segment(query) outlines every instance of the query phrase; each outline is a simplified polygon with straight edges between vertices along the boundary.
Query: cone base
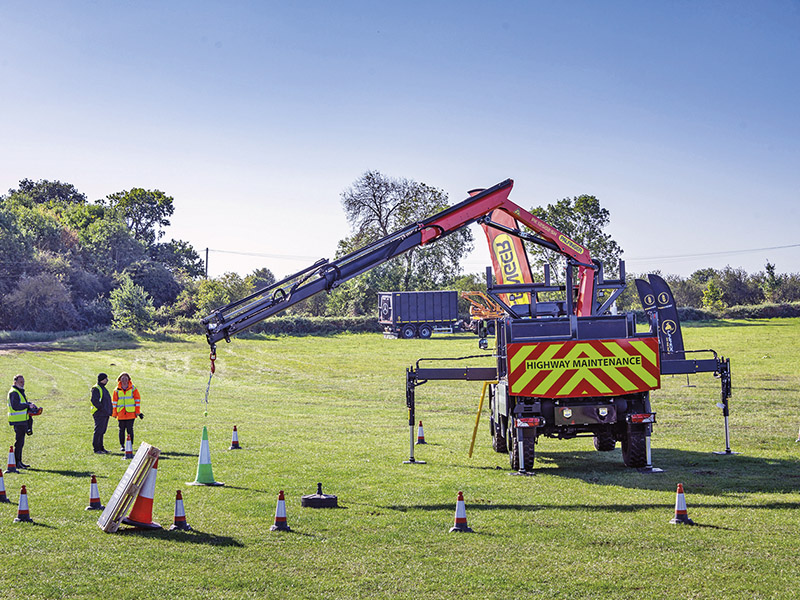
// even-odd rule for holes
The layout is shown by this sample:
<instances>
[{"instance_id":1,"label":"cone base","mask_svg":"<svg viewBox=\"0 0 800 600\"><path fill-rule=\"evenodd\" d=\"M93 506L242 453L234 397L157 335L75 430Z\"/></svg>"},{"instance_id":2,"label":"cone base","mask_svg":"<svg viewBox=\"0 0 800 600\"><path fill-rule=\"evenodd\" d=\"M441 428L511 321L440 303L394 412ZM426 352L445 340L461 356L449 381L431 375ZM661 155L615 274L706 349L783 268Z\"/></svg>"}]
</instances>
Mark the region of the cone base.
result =
<instances>
[{"instance_id":1,"label":"cone base","mask_svg":"<svg viewBox=\"0 0 800 600\"><path fill-rule=\"evenodd\" d=\"M290 527L286 524L284 523L280 523L282 524L274 524L274 525L270 527L270 531L292 531Z\"/></svg>"},{"instance_id":2,"label":"cone base","mask_svg":"<svg viewBox=\"0 0 800 600\"><path fill-rule=\"evenodd\" d=\"M457 525L452 527L449 531L450 532L467 532L472 533L473 531L471 528L466 525Z\"/></svg>"},{"instance_id":3,"label":"cone base","mask_svg":"<svg viewBox=\"0 0 800 600\"><path fill-rule=\"evenodd\" d=\"M242 449L241 446L232 446L227 449L229 450L240 450Z\"/></svg>"},{"instance_id":4,"label":"cone base","mask_svg":"<svg viewBox=\"0 0 800 600\"><path fill-rule=\"evenodd\" d=\"M11 503L11 501L6 497L8 496L3 496L1 497L0 498L0 503Z\"/></svg>"},{"instance_id":5,"label":"cone base","mask_svg":"<svg viewBox=\"0 0 800 600\"><path fill-rule=\"evenodd\" d=\"M25 522L34 523L34 522L29 516L27 517L17 517L12 521L16 523L21 522Z\"/></svg>"},{"instance_id":6,"label":"cone base","mask_svg":"<svg viewBox=\"0 0 800 600\"><path fill-rule=\"evenodd\" d=\"M175 523L168 529L171 531L177 530L190 531L192 530L192 528L188 523L184 522L180 523Z\"/></svg>"},{"instance_id":7,"label":"cone base","mask_svg":"<svg viewBox=\"0 0 800 600\"><path fill-rule=\"evenodd\" d=\"M186 482L186 485L197 486L223 486L226 485L222 482L218 482L214 481L209 483L210 482L205 482L196 481L192 482Z\"/></svg>"},{"instance_id":8,"label":"cone base","mask_svg":"<svg viewBox=\"0 0 800 600\"><path fill-rule=\"evenodd\" d=\"M104 510L105 508L106 507L98 503L97 505L91 505L91 504L84 509L86 510Z\"/></svg>"},{"instance_id":9,"label":"cone base","mask_svg":"<svg viewBox=\"0 0 800 600\"><path fill-rule=\"evenodd\" d=\"M19 472L16 467L10 467L5 471L6 475L8 473L19 473Z\"/></svg>"},{"instance_id":10,"label":"cone base","mask_svg":"<svg viewBox=\"0 0 800 600\"><path fill-rule=\"evenodd\" d=\"M121 522L126 525L132 526L139 529L144 529L151 530L162 529L162 526L158 523L154 522L146 523L138 522L125 517Z\"/></svg>"},{"instance_id":11,"label":"cone base","mask_svg":"<svg viewBox=\"0 0 800 600\"><path fill-rule=\"evenodd\" d=\"M417 445L422 445L427 444L427 442L423 440L422 441L418 441L414 444Z\"/></svg>"},{"instance_id":12,"label":"cone base","mask_svg":"<svg viewBox=\"0 0 800 600\"><path fill-rule=\"evenodd\" d=\"M688 517L677 517L677 516L670 520L670 524L679 524L692 525L696 524L687 516Z\"/></svg>"}]
</instances>

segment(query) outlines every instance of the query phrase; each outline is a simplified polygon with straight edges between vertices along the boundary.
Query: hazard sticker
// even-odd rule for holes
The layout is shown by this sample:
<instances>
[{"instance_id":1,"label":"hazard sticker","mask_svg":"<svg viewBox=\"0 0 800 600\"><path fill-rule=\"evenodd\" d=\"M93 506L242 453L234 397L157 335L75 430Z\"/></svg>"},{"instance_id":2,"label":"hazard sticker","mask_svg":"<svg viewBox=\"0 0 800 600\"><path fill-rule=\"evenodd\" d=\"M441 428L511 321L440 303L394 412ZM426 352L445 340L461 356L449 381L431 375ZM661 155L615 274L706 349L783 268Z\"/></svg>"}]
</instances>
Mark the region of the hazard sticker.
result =
<instances>
[{"instance_id":1,"label":"hazard sticker","mask_svg":"<svg viewBox=\"0 0 800 600\"><path fill-rule=\"evenodd\" d=\"M660 388L660 370L658 340L654 337L632 339L546 342L530 344L509 344L507 353L510 392L514 395L554 398L613 396L647 391Z\"/></svg>"}]
</instances>

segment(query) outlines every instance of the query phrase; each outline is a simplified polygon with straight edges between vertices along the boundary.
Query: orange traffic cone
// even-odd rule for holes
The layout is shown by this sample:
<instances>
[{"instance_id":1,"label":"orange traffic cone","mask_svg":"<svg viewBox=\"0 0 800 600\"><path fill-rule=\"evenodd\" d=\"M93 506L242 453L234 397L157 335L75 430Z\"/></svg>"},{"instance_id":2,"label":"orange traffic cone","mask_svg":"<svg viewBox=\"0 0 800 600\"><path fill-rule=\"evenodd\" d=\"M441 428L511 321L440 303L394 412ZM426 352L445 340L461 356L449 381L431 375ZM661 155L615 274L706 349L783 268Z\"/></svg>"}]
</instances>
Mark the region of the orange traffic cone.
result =
<instances>
[{"instance_id":1,"label":"orange traffic cone","mask_svg":"<svg viewBox=\"0 0 800 600\"><path fill-rule=\"evenodd\" d=\"M426 444L423 427L422 421L421 420L419 421L418 430L417 440L416 443L417 445L422 444Z\"/></svg>"},{"instance_id":2,"label":"orange traffic cone","mask_svg":"<svg viewBox=\"0 0 800 600\"><path fill-rule=\"evenodd\" d=\"M101 503L99 496L99 493L95 475L91 475L90 492L90 504L84 510L102 510L105 508Z\"/></svg>"},{"instance_id":3,"label":"orange traffic cone","mask_svg":"<svg viewBox=\"0 0 800 600\"><path fill-rule=\"evenodd\" d=\"M14 448L12 445L9 450L8 462L7 466L6 473L17 473L19 472L16 467L16 462L15 457Z\"/></svg>"},{"instance_id":4,"label":"orange traffic cone","mask_svg":"<svg viewBox=\"0 0 800 600\"><path fill-rule=\"evenodd\" d=\"M191 531L192 527L187 523L186 519L184 506L181 491L177 489L176 496L173 526L170 527L170 531L175 530L180 530Z\"/></svg>"},{"instance_id":5,"label":"orange traffic cone","mask_svg":"<svg viewBox=\"0 0 800 600\"><path fill-rule=\"evenodd\" d=\"M7 497L5 487L2 470L0 468L0 503L10 503L10 501Z\"/></svg>"},{"instance_id":6,"label":"orange traffic cone","mask_svg":"<svg viewBox=\"0 0 800 600\"><path fill-rule=\"evenodd\" d=\"M450 532L474 532L468 525L467 522L464 498L463 497L463 492L459 491L458 493L456 510L455 515L455 521L454 525L450 530Z\"/></svg>"},{"instance_id":7,"label":"orange traffic cone","mask_svg":"<svg viewBox=\"0 0 800 600\"><path fill-rule=\"evenodd\" d=\"M152 512L155 489L158 461L156 460L139 492L129 515L122 519L122 523L143 529L162 529L160 524L152 521Z\"/></svg>"},{"instance_id":8,"label":"orange traffic cone","mask_svg":"<svg viewBox=\"0 0 800 600\"><path fill-rule=\"evenodd\" d=\"M132 449L132 440L130 434L128 434L125 444L125 449L124 460L130 460L134 457Z\"/></svg>"},{"instance_id":9,"label":"orange traffic cone","mask_svg":"<svg viewBox=\"0 0 800 600\"><path fill-rule=\"evenodd\" d=\"M233 428L231 445L228 450L241 449L240 445L239 444L237 426L234 426Z\"/></svg>"},{"instance_id":10,"label":"orange traffic cone","mask_svg":"<svg viewBox=\"0 0 800 600\"><path fill-rule=\"evenodd\" d=\"M678 483L677 488L675 510L675 514L674 518L670 520L670 524L683 524L694 525L694 523L688 516L683 487L682 483Z\"/></svg>"},{"instance_id":11,"label":"orange traffic cone","mask_svg":"<svg viewBox=\"0 0 800 600\"><path fill-rule=\"evenodd\" d=\"M18 516L14 520L14 522L33 522L30 516L29 511L29 507L28 503L26 486L24 484L21 488L19 505L18 508Z\"/></svg>"},{"instance_id":12,"label":"orange traffic cone","mask_svg":"<svg viewBox=\"0 0 800 600\"><path fill-rule=\"evenodd\" d=\"M280 489L278 498L273 526L269 529L272 531L291 531L291 530L287 523L285 504L284 491Z\"/></svg>"}]
</instances>

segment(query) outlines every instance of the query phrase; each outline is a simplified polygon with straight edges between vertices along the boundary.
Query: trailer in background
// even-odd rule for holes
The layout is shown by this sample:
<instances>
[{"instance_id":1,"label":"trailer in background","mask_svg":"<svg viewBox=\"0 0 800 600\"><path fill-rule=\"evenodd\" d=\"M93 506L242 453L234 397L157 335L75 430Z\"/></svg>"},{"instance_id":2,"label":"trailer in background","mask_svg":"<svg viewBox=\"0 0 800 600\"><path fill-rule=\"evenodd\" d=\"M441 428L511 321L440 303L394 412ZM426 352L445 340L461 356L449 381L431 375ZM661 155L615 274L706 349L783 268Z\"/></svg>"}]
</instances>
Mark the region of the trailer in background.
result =
<instances>
[{"instance_id":1,"label":"trailer in background","mask_svg":"<svg viewBox=\"0 0 800 600\"><path fill-rule=\"evenodd\" d=\"M410 339L416 337L424 339L430 338L434 332L453 333L460 330L460 326L457 309L458 295L456 291L413 291L411 292L387 292L379 293L379 323L384 328L384 337Z\"/></svg>"}]
</instances>

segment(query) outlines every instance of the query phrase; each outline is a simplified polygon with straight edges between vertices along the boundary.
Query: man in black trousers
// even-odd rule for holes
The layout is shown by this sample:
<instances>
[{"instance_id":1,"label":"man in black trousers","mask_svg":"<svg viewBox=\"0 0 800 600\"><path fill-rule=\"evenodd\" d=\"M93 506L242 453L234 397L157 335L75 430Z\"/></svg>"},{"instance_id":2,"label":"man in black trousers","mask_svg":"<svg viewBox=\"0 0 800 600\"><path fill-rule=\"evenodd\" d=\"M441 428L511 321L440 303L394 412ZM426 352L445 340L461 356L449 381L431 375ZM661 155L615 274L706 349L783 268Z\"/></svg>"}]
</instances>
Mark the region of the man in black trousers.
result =
<instances>
[{"instance_id":1,"label":"man in black trousers","mask_svg":"<svg viewBox=\"0 0 800 600\"><path fill-rule=\"evenodd\" d=\"M97 377L97 384L91 388L91 395L92 413L94 420L93 447L95 454L108 454L108 452L104 447L104 436L106 432L109 418L112 414L112 406L111 395L105 387L108 381L107 373L100 373Z\"/></svg>"},{"instance_id":2,"label":"man in black trousers","mask_svg":"<svg viewBox=\"0 0 800 600\"><path fill-rule=\"evenodd\" d=\"M13 385L9 391L7 399L8 407L8 416L9 424L15 429L15 443L14 447L15 461L18 468L27 468L30 466L22 462L22 452L25 441L25 437L30 428L28 411L30 406L26 398L24 389L25 381L23 375L17 375L13 381Z\"/></svg>"}]
</instances>

